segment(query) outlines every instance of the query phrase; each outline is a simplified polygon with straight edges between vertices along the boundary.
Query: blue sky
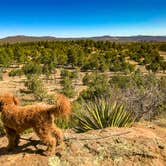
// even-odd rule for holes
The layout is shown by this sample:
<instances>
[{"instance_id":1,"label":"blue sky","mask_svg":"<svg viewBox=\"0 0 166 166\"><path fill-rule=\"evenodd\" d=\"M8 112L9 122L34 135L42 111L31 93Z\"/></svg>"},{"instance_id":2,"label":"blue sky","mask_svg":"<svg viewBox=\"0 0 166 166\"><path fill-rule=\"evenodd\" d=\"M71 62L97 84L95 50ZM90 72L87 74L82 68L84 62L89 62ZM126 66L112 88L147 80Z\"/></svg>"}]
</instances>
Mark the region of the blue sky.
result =
<instances>
[{"instance_id":1,"label":"blue sky","mask_svg":"<svg viewBox=\"0 0 166 166\"><path fill-rule=\"evenodd\" d=\"M65 37L94 36L108 35L117 36L123 35L127 36L134 35L166 35L166 0L1 0L0 5L0 37L15 35L24 35L47 36Z\"/></svg>"}]
</instances>

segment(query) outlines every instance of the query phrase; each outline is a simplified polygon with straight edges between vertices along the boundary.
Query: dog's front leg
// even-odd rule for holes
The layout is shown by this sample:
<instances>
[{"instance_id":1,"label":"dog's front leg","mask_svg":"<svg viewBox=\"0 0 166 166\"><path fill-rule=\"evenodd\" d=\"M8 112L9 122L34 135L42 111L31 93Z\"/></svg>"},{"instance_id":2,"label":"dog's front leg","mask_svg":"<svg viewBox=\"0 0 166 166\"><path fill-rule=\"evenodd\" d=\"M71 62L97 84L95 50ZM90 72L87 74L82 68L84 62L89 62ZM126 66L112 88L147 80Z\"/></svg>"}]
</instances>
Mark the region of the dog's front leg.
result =
<instances>
[{"instance_id":1,"label":"dog's front leg","mask_svg":"<svg viewBox=\"0 0 166 166\"><path fill-rule=\"evenodd\" d=\"M61 131L62 130L57 127L53 126L52 129L52 134L56 139L56 144L57 146L61 144L63 141L63 132Z\"/></svg>"},{"instance_id":2,"label":"dog's front leg","mask_svg":"<svg viewBox=\"0 0 166 166\"><path fill-rule=\"evenodd\" d=\"M54 155L55 153L55 148L56 144L55 139L52 135L51 133L51 129L50 131L48 127L47 129L47 126L43 125L43 128L35 128L34 126L34 130L38 136L43 142L43 143L47 145L46 155Z\"/></svg>"},{"instance_id":3,"label":"dog's front leg","mask_svg":"<svg viewBox=\"0 0 166 166\"><path fill-rule=\"evenodd\" d=\"M18 145L19 141L19 136L15 130L7 127L5 125L5 128L8 140L8 147L7 145L8 150L12 150L13 149Z\"/></svg>"}]
</instances>

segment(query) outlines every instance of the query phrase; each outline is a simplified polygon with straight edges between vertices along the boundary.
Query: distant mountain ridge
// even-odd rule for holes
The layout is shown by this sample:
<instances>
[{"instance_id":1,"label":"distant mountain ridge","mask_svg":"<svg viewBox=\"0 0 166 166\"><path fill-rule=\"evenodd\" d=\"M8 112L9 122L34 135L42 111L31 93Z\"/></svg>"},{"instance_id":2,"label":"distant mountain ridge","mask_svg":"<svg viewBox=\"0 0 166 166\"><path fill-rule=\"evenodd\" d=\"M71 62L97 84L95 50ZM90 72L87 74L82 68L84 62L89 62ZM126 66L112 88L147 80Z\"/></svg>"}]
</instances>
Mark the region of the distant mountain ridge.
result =
<instances>
[{"instance_id":1,"label":"distant mountain ridge","mask_svg":"<svg viewBox=\"0 0 166 166\"><path fill-rule=\"evenodd\" d=\"M27 36L22 35L18 36L11 36L0 39L0 43L9 43L26 42L30 42L43 41L47 41L64 40L80 40L87 39L103 41L109 40L108 41L126 42L130 42L145 41L165 42L166 42L166 36L145 36L141 35L135 36L107 36L109 35L103 36L89 37L67 38L58 38L51 36L43 36L39 37L35 36Z\"/></svg>"},{"instance_id":2,"label":"distant mountain ridge","mask_svg":"<svg viewBox=\"0 0 166 166\"><path fill-rule=\"evenodd\" d=\"M0 42L3 43L11 43L24 42L28 42L43 41L51 41L57 39L55 37L47 36L38 37L36 36L27 36L21 35L23 36L19 35L21 36L11 36L0 39Z\"/></svg>"}]
</instances>

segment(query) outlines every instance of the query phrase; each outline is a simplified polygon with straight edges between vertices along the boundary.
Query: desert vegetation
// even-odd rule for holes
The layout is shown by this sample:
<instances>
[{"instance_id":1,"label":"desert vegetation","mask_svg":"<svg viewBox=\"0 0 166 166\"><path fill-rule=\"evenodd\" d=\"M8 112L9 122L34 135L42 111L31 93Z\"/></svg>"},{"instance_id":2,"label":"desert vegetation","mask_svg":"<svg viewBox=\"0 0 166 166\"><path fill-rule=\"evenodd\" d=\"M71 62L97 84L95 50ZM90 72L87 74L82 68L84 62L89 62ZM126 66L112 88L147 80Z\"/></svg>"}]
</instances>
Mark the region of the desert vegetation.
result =
<instances>
[{"instance_id":1,"label":"desert vegetation","mask_svg":"<svg viewBox=\"0 0 166 166\"><path fill-rule=\"evenodd\" d=\"M73 165L73 163L87 163L90 161L92 165L113 164L118 165L124 157L129 162L131 156L145 165L146 161L156 163L157 154L160 154L161 161L165 161L165 154L164 143L165 137L163 128L153 127L153 122L159 123L160 125L165 126L165 120L164 123L157 119L166 117L166 77L165 73L166 61L166 43L144 42L120 43L105 41L81 40L74 41L49 41L25 43L7 44L0 45L0 85L1 91L10 90L21 99L22 105L26 105L41 102L52 104L55 93L62 93L71 99L72 105L72 116L67 120L63 117L55 120L55 124L61 128L65 129L65 149L60 152L61 157L54 156L48 160L50 165ZM27 129L21 136L27 138L30 134L34 139L32 129ZM0 120L0 137L6 133ZM159 135L162 140L154 135L159 133L157 130L161 131ZM119 136L124 133L130 133L122 138ZM156 132L151 134L150 129ZM147 125L142 127L145 121ZM148 135L141 135L146 132ZM4 141L5 140L0 141L0 145ZM34 154L33 148L30 148ZM1 152L3 155L3 147ZM40 158L35 161L40 161Z\"/></svg>"},{"instance_id":2,"label":"desert vegetation","mask_svg":"<svg viewBox=\"0 0 166 166\"><path fill-rule=\"evenodd\" d=\"M35 101L44 101L50 103L53 93L60 92L71 98L73 102L73 120L69 124L63 119L57 122L61 127L68 128L76 126L81 131L85 131L91 128L92 129L102 128L110 126L116 126L120 127L125 126L130 126L136 121L138 121L143 118L147 120L151 120L161 113L165 112L166 96L166 85L165 70L166 62L163 56L160 55L160 51L166 51L166 44L164 43L143 42L127 43L118 43L106 41L80 40L73 41L50 41L9 44L0 45L0 75L2 81L4 73L7 73L9 77L23 79L23 88L18 87L17 92L21 96L32 95ZM54 85L57 87L50 91L49 86ZM25 99L24 104L29 103Z\"/></svg>"},{"instance_id":3,"label":"desert vegetation","mask_svg":"<svg viewBox=\"0 0 166 166\"><path fill-rule=\"evenodd\" d=\"M129 62L133 61L140 65L145 66L148 71L156 72L161 70L165 70L165 66L164 57L160 56L159 51L165 51L165 43L150 43L146 42L130 43L118 43L106 41L80 40L75 41L69 41L39 42L7 44L0 45L0 61L1 67L7 67L11 65L23 65L22 68L25 74L32 73L43 73L47 75L51 74L54 70L54 69L60 65L66 66L77 67L84 71L91 70L98 70L102 72L107 71L119 72L118 71L125 72L132 72L136 66ZM19 70L14 72L19 73Z\"/></svg>"}]
</instances>

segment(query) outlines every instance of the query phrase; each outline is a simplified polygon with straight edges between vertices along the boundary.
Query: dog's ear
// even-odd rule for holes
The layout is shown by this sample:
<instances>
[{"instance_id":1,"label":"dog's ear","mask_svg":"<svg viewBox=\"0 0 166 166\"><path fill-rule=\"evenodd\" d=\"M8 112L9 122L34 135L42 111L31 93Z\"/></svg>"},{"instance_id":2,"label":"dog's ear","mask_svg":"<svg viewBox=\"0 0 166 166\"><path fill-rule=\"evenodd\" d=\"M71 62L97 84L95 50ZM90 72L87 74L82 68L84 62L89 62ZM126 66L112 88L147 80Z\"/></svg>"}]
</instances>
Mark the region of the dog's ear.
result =
<instances>
[{"instance_id":1,"label":"dog's ear","mask_svg":"<svg viewBox=\"0 0 166 166\"><path fill-rule=\"evenodd\" d=\"M17 97L13 96L13 100L15 105L19 105L19 99Z\"/></svg>"}]
</instances>

